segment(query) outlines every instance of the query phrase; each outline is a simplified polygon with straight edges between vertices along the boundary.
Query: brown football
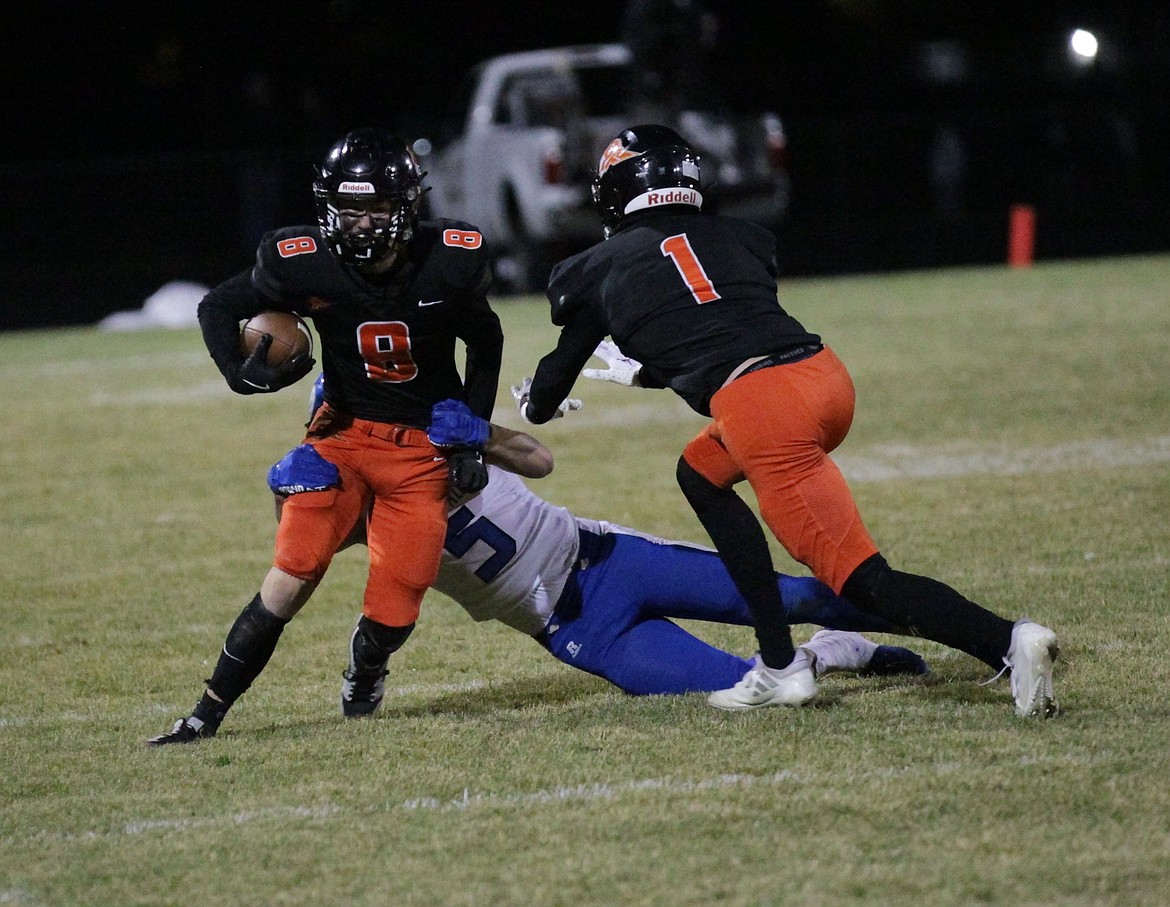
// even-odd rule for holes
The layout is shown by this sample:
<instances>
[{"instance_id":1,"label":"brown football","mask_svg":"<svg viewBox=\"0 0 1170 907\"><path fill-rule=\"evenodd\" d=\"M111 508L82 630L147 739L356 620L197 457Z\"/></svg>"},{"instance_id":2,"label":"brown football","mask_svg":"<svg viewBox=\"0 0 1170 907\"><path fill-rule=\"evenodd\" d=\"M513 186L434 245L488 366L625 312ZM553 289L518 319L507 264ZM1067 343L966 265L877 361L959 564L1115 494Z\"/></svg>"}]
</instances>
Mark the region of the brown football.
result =
<instances>
[{"instance_id":1,"label":"brown football","mask_svg":"<svg viewBox=\"0 0 1170 907\"><path fill-rule=\"evenodd\" d=\"M267 364L279 368L300 354L312 355L313 347L312 335L306 323L296 314L279 311L266 311L252 317L242 326L240 334L240 348L243 355L248 357L265 333L272 335L273 340L267 355Z\"/></svg>"}]
</instances>

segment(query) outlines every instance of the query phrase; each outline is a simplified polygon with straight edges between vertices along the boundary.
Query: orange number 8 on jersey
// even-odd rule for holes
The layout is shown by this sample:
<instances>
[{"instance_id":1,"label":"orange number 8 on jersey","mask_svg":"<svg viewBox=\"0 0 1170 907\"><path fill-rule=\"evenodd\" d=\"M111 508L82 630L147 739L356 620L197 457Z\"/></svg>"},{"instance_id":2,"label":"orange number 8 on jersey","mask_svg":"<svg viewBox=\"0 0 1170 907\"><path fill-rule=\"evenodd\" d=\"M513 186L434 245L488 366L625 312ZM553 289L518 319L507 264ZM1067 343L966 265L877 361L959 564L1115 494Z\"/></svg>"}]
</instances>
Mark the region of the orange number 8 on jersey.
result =
<instances>
[{"instance_id":1,"label":"orange number 8 on jersey","mask_svg":"<svg viewBox=\"0 0 1170 907\"><path fill-rule=\"evenodd\" d=\"M357 335L359 350L366 364L366 374L371 380L386 382L404 382L412 380L418 373L418 368L411 355L408 325L401 322L366 322L358 326Z\"/></svg>"},{"instance_id":2,"label":"orange number 8 on jersey","mask_svg":"<svg viewBox=\"0 0 1170 907\"><path fill-rule=\"evenodd\" d=\"M478 248L482 245L482 237L480 233L472 231L463 231L452 229L446 229L443 234L443 241L446 246L471 249Z\"/></svg>"}]
</instances>

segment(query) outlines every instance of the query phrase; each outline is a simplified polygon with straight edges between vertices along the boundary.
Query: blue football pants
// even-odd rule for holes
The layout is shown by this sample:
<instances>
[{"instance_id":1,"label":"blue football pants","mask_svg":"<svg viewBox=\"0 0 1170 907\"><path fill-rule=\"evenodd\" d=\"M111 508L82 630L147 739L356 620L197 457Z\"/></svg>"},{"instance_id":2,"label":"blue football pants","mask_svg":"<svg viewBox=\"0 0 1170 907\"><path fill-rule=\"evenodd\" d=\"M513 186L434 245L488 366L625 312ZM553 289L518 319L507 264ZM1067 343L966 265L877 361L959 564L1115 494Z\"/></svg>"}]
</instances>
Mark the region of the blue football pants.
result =
<instances>
[{"instance_id":1,"label":"blue football pants","mask_svg":"<svg viewBox=\"0 0 1170 907\"><path fill-rule=\"evenodd\" d=\"M731 687L750 669L752 662L709 645L670 620L674 617L751 627L751 616L717 553L684 545L661 544L633 535L618 534L609 556L575 571L570 581L577 583L581 594L579 614L568 618L556 613L540 640L560 661L601 677L634 695L704 692ZM788 623L807 623L848 631L891 633L898 631L882 619L863 613L815 578L776 574Z\"/></svg>"}]
</instances>

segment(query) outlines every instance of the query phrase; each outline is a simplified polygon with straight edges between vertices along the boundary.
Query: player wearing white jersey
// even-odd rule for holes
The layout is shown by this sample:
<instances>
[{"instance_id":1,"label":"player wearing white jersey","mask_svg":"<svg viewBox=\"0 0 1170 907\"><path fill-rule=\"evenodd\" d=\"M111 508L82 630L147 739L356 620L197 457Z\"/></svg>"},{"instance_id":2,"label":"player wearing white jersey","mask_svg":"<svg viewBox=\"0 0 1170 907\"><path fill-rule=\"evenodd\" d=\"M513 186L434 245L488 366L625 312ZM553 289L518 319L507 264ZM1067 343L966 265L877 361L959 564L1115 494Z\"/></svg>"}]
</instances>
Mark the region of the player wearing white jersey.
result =
<instances>
[{"instance_id":1,"label":"player wearing white jersey","mask_svg":"<svg viewBox=\"0 0 1170 907\"><path fill-rule=\"evenodd\" d=\"M456 601L477 621L496 620L534 637L562 662L605 678L631 694L666 694L716 690L723 680L743 675L752 662L709 645L673 622L672 618L751 626L747 607L713 549L657 537L605 521L582 518L537 496L518 476L489 465L489 484L478 496L452 510L436 588ZM778 575L790 623L814 623L837 630L891 632L893 627L867 617L816 579ZM823 673L835 670L925 672L924 662L905 648L879 646L854 633L825 633L807 643Z\"/></svg>"},{"instance_id":2,"label":"player wearing white jersey","mask_svg":"<svg viewBox=\"0 0 1170 907\"><path fill-rule=\"evenodd\" d=\"M532 436L497 426L479 432L489 470L488 486L474 498L452 504L439 575L434 587L457 602L477 621L497 620L535 639L563 663L602 677L632 695L708 692L733 682L751 667L751 662L708 644L676 624L672 618L751 626L751 616L714 549L660 538L607 522L584 518L540 498L514 472L537 478L551 470L551 454ZM926 662L908 649L874 644L856 631L896 632L892 626L862 613L815 578L777 575L789 622L828 626L805 644L820 674L844 670L876 674L926 674ZM321 481L295 449L272 469L268 480L275 493L315 487ZM384 693L385 662L370 693L354 699L355 654L353 650L342 687L342 712L352 717L373 713ZM437 409L431 440L442 444L446 418ZM359 523L348 542L364 542L363 526Z\"/></svg>"}]
</instances>

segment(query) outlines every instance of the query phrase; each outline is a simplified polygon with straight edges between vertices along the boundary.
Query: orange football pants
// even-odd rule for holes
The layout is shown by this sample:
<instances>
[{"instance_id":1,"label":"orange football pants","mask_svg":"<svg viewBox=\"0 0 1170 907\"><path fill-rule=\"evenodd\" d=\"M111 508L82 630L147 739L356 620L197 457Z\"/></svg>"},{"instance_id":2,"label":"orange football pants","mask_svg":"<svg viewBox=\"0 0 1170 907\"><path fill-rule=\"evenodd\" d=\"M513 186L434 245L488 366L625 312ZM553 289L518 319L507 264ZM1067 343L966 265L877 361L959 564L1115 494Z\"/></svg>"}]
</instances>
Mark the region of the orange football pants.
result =
<instances>
[{"instance_id":1,"label":"orange football pants","mask_svg":"<svg viewBox=\"0 0 1170 907\"><path fill-rule=\"evenodd\" d=\"M740 376L718 391L711 399L712 422L683 451L689 465L718 487L727 489L746 478L758 498L762 518L789 554L838 594L854 569L879 550L864 526L845 479L828 454L844 440L852 423L855 401L854 385L844 365L828 347L799 362L772 366Z\"/></svg>"},{"instance_id":2,"label":"orange football pants","mask_svg":"<svg viewBox=\"0 0 1170 907\"><path fill-rule=\"evenodd\" d=\"M363 614L380 623L396 628L416 622L424 594L437 577L447 524L447 468L445 459L421 429L357 419L323 437L313 435L321 413L306 438L321 456L338 467L341 487L319 492L303 492L289 496L283 507L276 538L274 566L299 579L319 583L338 548L372 500L367 523L369 570L363 601Z\"/></svg>"}]
</instances>

